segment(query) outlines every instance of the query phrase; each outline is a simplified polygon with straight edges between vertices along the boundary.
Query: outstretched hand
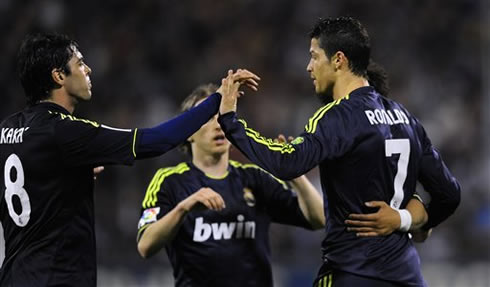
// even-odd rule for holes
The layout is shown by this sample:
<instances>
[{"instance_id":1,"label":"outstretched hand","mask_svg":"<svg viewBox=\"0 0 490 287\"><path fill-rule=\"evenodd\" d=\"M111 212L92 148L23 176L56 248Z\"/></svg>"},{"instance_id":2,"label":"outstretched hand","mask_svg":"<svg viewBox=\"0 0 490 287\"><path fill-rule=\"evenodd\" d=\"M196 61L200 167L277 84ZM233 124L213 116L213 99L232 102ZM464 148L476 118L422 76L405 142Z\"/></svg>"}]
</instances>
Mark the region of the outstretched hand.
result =
<instances>
[{"instance_id":1,"label":"outstretched hand","mask_svg":"<svg viewBox=\"0 0 490 287\"><path fill-rule=\"evenodd\" d=\"M257 75L247 70L243 69L239 69L233 74L233 70L229 70L226 78L222 79L221 85L218 89L217 92L221 94L222 96L220 108L220 114L224 114L229 112L236 111L237 98L242 94L238 90L241 85L244 84L254 91L258 91L258 82L260 79Z\"/></svg>"}]
</instances>

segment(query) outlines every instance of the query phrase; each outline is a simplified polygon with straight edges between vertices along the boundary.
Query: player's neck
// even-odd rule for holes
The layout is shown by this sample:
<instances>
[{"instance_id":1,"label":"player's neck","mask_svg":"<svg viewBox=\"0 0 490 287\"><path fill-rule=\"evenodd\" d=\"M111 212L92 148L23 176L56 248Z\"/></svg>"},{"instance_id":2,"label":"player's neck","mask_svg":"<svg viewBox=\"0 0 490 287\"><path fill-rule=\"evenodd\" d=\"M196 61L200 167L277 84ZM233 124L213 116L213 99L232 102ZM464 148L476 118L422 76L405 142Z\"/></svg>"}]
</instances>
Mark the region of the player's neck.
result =
<instances>
[{"instance_id":1,"label":"player's neck","mask_svg":"<svg viewBox=\"0 0 490 287\"><path fill-rule=\"evenodd\" d=\"M369 86L369 82L365 78L357 76L351 73L347 73L338 78L336 83L334 87L333 95L334 101L345 97L353 91L357 89L365 86Z\"/></svg>"},{"instance_id":2,"label":"player's neck","mask_svg":"<svg viewBox=\"0 0 490 287\"><path fill-rule=\"evenodd\" d=\"M44 100L39 101L42 102L49 102L54 103L64 108L71 114L73 114L75 108L76 102L73 98L58 90L53 90L51 93L50 97Z\"/></svg>"},{"instance_id":3,"label":"player's neck","mask_svg":"<svg viewBox=\"0 0 490 287\"><path fill-rule=\"evenodd\" d=\"M226 152L222 154L215 154L199 155L193 154L193 158L192 161L195 166L206 174L212 177L219 178L223 177L228 171L228 166L229 154L230 153Z\"/></svg>"}]
</instances>

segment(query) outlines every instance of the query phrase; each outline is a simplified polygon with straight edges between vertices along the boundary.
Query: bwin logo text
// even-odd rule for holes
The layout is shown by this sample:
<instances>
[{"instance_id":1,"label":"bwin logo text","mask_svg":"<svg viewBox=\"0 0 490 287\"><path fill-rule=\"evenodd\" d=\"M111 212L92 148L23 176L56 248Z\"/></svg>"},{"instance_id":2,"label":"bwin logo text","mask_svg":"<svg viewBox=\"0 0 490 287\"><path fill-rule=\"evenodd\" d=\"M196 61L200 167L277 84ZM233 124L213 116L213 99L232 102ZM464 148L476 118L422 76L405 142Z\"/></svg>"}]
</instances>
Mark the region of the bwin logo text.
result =
<instances>
[{"instance_id":1,"label":"bwin logo text","mask_svg":"<svg viewBox=\"0 0 490 287\"><path fill-rule=\"evenodd\" d=\"M237 217L237 222L233 222L227 223L228 222L216 223L203 223L203 217L196 218L194 232L193 237L193 241L198 242L202 242L208 240L212 236L214 240L226 240L230 239L234 235L235 238L255 238L255 221L244 221L244 216L240 214Z\"/></svg>"}]
</instances>

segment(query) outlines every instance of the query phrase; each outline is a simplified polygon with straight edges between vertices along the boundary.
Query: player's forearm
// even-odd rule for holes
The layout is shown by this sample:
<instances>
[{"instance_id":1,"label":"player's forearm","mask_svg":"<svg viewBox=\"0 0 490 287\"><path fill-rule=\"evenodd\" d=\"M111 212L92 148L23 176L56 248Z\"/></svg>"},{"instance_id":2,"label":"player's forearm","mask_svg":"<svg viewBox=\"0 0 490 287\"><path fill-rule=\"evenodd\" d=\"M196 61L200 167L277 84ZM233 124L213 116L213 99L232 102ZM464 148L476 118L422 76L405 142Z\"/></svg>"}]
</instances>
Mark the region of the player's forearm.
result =
<instances>
[{"instance_id":1,"label":"player's forearm","mask_svg":"<svg viewBox=\"0 0 490 287\"><path fill-rule=\"evenodd\" d=\"M152 128L140 129L138 131L139 139L136 148L136 157L139 159L161 155L171 149L182 143L218 112L221 96L220 94L215 93L200 104L176 117L157 126Z\"/></svg>"},{"instance_id":2,"label":"player's forearm","mask_svg":"<svg viewBox=\"0 0 490 287\"><path fill-rule=\"evenodd\" d=\"M416 199L411 199L408 203L406 207L406 208L410 213L412 218L412 222L410 227L410 231L416 230L420 228L427 223L428 219L428 216L424 206L423 203Z\"/></svg>"},{"instance_id":3,"label":"player's forearm","mask_svg":"<svg viewBox=\"0 0 490 287\"><path fill-rule=\"evenodd\" d=\"M156 222L150 225L144 232L141 238L138 243L138 251L143 258L149 258L155 254L164 247L164 245L172 240L178 232L187 212L180 204L163 217Z\"/></svg>"},{"instance_id":4,"label":"player's forearm","mask_svg":"<svg viewBox=\"0 0 490 287\"><path fill-rule=\"evenodd\" d=\"M314 229L319 229L325 227L325 218L324 211L323 200L320 194L306 176L302 176L290 181L292 185L296 191L298 195L298 199L301 211L305 217L310 223Z\"/></svg>"},{"instance_id":5,"label":"player's forearm","mask_svg":"<svg viewBox=\"0 0 490 287\"><path fill-rule=\"evenodd\" d=\"M254 163L258 165L273 175L283 180L290 180L302 175L316 165L313 161L309 160L310 156L305 152L301 153L291 144L274 142L274 140L263 137L257 132L248 127L244 121L237 118L235 113L231 112L220 116L218 120L229 141L244 154L248 158Z\"/></svg>"}]
</instances>

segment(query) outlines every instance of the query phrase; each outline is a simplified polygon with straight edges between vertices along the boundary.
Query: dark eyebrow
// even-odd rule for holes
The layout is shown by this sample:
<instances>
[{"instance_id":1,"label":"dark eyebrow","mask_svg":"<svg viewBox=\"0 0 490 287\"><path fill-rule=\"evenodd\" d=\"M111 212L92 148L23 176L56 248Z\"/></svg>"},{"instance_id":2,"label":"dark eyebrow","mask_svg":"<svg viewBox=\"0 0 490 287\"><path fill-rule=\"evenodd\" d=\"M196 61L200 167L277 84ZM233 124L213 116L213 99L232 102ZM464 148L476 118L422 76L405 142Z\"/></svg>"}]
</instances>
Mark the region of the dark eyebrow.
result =
<instances>
[{"instance_id":1,"label":"dark eyebrow","mask_svg":"<svg viewBox=\"0 0 490 287\"><path fill-rule=\"evenodd\" d=\"M80 63L84 61L83 55L82 57L78 58L77 63Z\"/></svg>"}]
</instances>

